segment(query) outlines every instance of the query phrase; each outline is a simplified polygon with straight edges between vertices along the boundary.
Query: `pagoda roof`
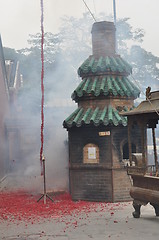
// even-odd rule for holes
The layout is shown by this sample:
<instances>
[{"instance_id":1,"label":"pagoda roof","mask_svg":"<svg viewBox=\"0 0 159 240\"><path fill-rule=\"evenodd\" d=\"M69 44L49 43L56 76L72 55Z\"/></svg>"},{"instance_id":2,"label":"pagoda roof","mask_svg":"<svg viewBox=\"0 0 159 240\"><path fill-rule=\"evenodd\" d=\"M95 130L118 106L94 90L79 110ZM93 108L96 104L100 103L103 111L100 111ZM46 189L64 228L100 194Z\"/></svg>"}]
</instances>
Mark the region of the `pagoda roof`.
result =
<instances>
[{"instance_id":1,"label":"pagoda roof","mask_svg":"<svg viewBox=\"0 0 159 240\"><path fill-rule=\"evenodd\" d=\"M129 97L136 98L139 96L140 92L138 88L126 77L105 76L104 76L98 76L94 77L85 77L74 91L72 95L72 99L75 100L84 96L94 96L96 97L100 95L107 96L111 95L112 96L125 97L123 96Z\"/></svg>"},{"instance_id":2,"label":"pagoda roof","mask_svg":"<svg viewBox=\"0 0 159 240\"><path fill-rule=\"evenodd\" d=\"M102 56L98 58L95 58L92 54L90 57L85 60L83 64L79 67L78 72L79 76L81 77L92 74L94 75L109 72L114 72L126 75L128 75L132 73L132 67L124 60L118 55L112 56Z\"/></svg>"},{"instance_id":3,"label":"pagoda roof","mask_svg":"<svg viewBox=\"0 0 159 240\"><path fill-rule=\"evenodd\" d=\"M127 126L127 117L119 115L119 111L110 105L101 109L98 107L94 108L96 109L89 108L85 108L79 107L63 122L63 126L66 128L86 126L92 126L90 125L97 126L106 126L110 125L117 126L121 125L122 126ZM127 110L126 106L125 108L125 112Z\"/></svg>"},{"instance_id":4,"label":"pagoda roof","mask_svg":"<svg viewBox=\"0 0 159 240\"><path fill-rule=\"evenodd\" d=\"M158 116L159 116L159 91L153 91L155 92L151 92L151 98L141 102L136 108L130 111L125 112L121 113L122 115L127 116L139 115L146 114L150 114L150 116L153 112L154 113Z\"/></svg>"}]
</instances>

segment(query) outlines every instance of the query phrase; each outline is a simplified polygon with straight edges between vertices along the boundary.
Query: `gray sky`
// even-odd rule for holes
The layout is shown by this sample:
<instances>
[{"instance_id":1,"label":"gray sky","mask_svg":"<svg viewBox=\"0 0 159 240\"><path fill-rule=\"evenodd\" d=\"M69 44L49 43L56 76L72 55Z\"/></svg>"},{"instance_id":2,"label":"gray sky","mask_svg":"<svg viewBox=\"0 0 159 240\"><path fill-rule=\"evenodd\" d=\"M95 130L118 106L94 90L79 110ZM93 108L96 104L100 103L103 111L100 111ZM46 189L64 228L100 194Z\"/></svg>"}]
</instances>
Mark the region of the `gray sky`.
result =
<instances>
[{"instance_id":1,"label":"gray sky","mask_svg":"<svg viewBox=\"0 0 159 240\"><path fill-rule=\"evenodd\" d=\"M12 48L19 49L27 46L28 33L34 34L40 31L40 0L0 0L0 31L2 39L3 45L4 46ZM131 23L133 27L138 28L142 28L146 31L144 42L142 45L147 51L151 51L154 55L159 56L159 33L158 29L159 17L159 0L116 0L116 4L117 18L129 17ZM82 0L44 0L44 30L49 31L53 33L57 32L60 25L60 18L64 15L72 16L77 17L81 17L84 12L88 11L85 6ZM113 0L85 0L88 5L95 16L97 16L100 12L104 12L108 15L113 14Z\"/></svg>"}]
</instances>

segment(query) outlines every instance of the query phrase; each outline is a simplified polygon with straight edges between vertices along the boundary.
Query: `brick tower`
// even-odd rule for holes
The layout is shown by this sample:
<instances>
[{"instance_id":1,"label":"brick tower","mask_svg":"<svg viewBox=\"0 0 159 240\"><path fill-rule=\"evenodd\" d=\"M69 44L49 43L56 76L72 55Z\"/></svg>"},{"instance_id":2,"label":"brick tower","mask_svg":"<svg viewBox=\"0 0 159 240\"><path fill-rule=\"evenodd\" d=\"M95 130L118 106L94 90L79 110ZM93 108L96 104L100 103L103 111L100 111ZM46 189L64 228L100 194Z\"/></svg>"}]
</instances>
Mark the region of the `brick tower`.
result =
<instances>
[{"instance_id":1,"label":"brick tower","mask_svg":"<svg viewBox=\"0 0 159 240\"><path fill-rule=\"evenodd\" d=\"M111 22L102 21L94 23L92 29L92 40L93 54L89 56L79 68L78 73L82 79L80 84L74 91L71 98L78 104L78 108L63 122L63 126L68 130L69 146L69 172L70 190L73 200L80 200L78 199L97 201L108 201L113 202L130 200L129 191L131 183L124 167L123 160L128 158L127 123L127 118L120 115L119 111L133 109L134 101L139 95L139 90L128 78L132 71L131 67L128 63L115 53L115 25ZM134 141L132 146L135 153L137 144ZM133 134L135 135L135 130Z\"/></svg>"}]
</instances>

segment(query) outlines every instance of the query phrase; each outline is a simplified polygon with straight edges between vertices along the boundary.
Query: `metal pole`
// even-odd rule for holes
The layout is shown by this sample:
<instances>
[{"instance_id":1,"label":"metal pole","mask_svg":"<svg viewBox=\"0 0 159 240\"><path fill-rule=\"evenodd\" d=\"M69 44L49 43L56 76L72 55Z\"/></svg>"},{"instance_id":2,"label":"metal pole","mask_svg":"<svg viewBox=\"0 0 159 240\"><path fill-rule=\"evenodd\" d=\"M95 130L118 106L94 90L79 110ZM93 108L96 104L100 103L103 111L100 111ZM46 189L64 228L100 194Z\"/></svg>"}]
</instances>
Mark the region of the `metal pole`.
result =
<instances>
[{"instance_id":1,"label":"metal pole","mask_svg":"<svg viewBox=\"0 0 159 240\"><path fill-rule=\"evenodd\" d=\"M44 199L44 204L46 204L46 200L47 196L53 203L53 199L46 193L46 180L45 165L45 158L43 154L42 159L43 169L43 173L44 187L44 194L42 194L42 196L36 201L39 202L43 197Z\"/></svg>"},{"instance_id":2,"label":"metal pole","mask_svg":"<svg viewBox=\"0 0 159 240\"><path fill-rule=\"evenodd\" d=\"M114 19L114 23L116 27L116 4L115 0L113 0L113 5Z\"/></svg>"},{"instance_id":3,"label":"metal pole","mask_svg":"<svg viewBox=\"0 0 159 240\"><path fill-rule=\"evenodd\" d=\"M114 23L116 29L116 4L115 0L113 0L113 7L114 19ZM117 52L117 40L116 36L117 36L115 31L115 52Z\"/></svg>"},{"instance_id":4,"label":"metal pole","mask_svg":"<svg viewBox=\"0 0 159 240\"><path fill-rule=\"evenodd\" d=\"M43 174L44 182L44 204L46 204L46 181L45 168L45 160L44 155L42 160L43 162L43 172L44 176Z\"/></svg>"}]
</instances>

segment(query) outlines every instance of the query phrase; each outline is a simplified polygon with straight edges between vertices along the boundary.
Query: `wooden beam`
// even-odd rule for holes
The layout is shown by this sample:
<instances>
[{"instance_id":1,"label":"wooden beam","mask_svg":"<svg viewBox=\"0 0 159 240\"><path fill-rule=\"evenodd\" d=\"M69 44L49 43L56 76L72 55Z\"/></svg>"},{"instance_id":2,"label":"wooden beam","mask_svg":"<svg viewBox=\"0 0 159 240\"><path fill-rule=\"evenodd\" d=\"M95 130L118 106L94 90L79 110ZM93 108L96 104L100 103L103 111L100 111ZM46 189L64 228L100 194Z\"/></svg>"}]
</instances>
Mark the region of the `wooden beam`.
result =
<instances>
[{"instance_id":1,"label":"wooden beam","mask_svg":"<svg viewBox=\"0 0 159 240\"><path fill-rule=\"evenodd\" d=\"M129 156L130 166L132 166L132 150L131 137L131 129L132 125L129 119L128 120L128 142Z\"/></svg>"},{"instance_id":2,"label":"wooden beam","mask_svg":"<svg viewBox=\"0 0 159 240\"><path fill-rule=\"evenodd\" d=\"M157 154L156 142L155 133L155 129L153 126L152 130L153 142L154 151L154 155L156 170L156 176L158 176L158 167Z\"/></svg>"}]
</instances>

